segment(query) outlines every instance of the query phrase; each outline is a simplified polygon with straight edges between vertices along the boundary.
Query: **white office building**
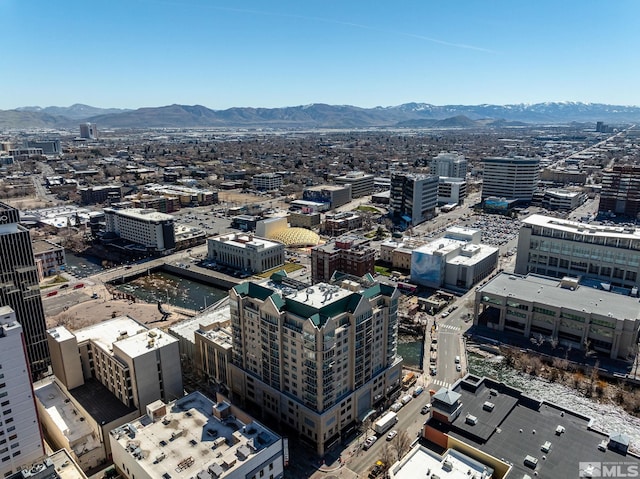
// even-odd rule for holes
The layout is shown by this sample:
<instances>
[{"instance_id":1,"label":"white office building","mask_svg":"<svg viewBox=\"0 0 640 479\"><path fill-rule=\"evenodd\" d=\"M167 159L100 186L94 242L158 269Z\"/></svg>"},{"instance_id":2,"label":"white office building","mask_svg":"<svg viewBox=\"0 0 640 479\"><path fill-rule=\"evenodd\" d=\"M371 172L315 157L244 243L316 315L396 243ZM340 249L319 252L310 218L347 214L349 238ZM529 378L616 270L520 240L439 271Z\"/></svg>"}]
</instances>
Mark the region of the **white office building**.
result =
<instances>
[{"instance_id":1,"label":"white office building","mask_svg":"<svg viewBox=\"0 0 640 479\"><path fill-rule=\"evenodd\" d=\"M7 306L0 306L0 475L4 477L43 458L45 454L45 450L33 397L33 391L22 326L18 323L14 310Z\"/></svg>"},{"instance_id":2,"label":"white office building","mask_svg":"<svg viewBox=\"0 0 640 479\"><path fill-rule=\"evenodd\" d=\"M248 234L231 233L208 239L208 259L219 264L254 273L261 273L267 270L283 265L285 261L285 245L279 242L271 241Z\"/></svg>"},{"instance_id":3,"label":"white office building","mask_svg":"<svg viewBox=\"0 0 640 479\"><path fill-rule=\"evenodd\" d=\"M466 180L463 178L449 177L439 176L438 185L438 195L437 200L439 205L453 204L462 205L467 195L467 187Z\"/></svg>"},{"instance_id":4,"label":"white office building","mask_svg":"<svg viewBox=\"0 0 640 479\"><path fill-rule=\"evenodd\" d=\"M442 152L431 160L430 170L432 174L443 177L460 178L465 178L467 171L467 159L462 155L454 152L450 153Z\"/></svg>"},{"instance_id":5,"label":"white office building","mask_svg":"<svg viewBox=\"0 0 640 479\"><path fill-rule=\"evenodd\" d=\"M51 350L53 372L69 391L83 384L93 377L102 384L125 405L138 408L141 413L146 405L158 399L169 401L182 396L183 390L178 340L159 329L150 329L125 315L72 332L61 326L48 330L48 342Z\"/></svg>"},{"instance_id":6,"label":"white office building","mask_svg":"<svg viewBox=\"0 0 640 479\"><path fill-rule=\"evenodd\" d=\"M113 233L124 239L143 246L149 251L156 252L166 252L175 249L174 216L158 212L152 209L143 209L135 208L119 210L108 208L104 208L106 233Z\"/></svg>"},{"instance_id":7,"label":"white office building","mask_svg":"<svg viewBox=\"0 0 640 479\"><path fill-rule=\"evenodd\" d=\"M365 173L361 171L353 171L343 176L335 177L335 183L342 185L351 185L351 198L357 198L372 194L374 190L374 175Z\"/></svg>"},{"instance_id":8,"label":"white office building","mask_svg":"<svg viewBox=\"0 0 640 479\"><path fill-rule=\"evenodd\" d=\"M633 227L595 225L540 215L532 215L523 220L519 233L515 273L520 274L534 273L559 278L566 276L579 276L615 287L627 288L637 295L640 284L640 229Z\"/></svg>"},{"instance_id":9,"label":"white office building","mask_svg":"<svg viewBox=\"0 0 640 479\"><path fill-rule=\"evenodd\" d=\"M536 158L514 157L510 158L496 157L482 159L484 165L483 174L483 181L481 197L483 201L490 197L505 198L509 200L515 200L526 203L531 201L538 184L540 168L540 160Z\"/></svg>"},{"instance_id":10,"label":"white office building","mask_svg":"<svg viewBox=\"0 0 640 479\"><path fill-rule=\"evenodd\" d=\"M144 416L130 423L112 430L109 437L113 454L113 463L124 479L259 479L281 479L284 474L284 450L282 438L231 404L222 401L214 403L198 391L169 403L158 401L148 405Z\"/></svg>"},{"instance_id":11,"label":"white office building","mask_svg":"<svg viewBox=\"0 0 640 479\"><path fill-rule=\"evenodd\" d=\"M572 211L587 201L587 194L581 191L561 189L547 189L544 193L542 200L542 207L549 210L568 211Z\"/></svg>"},{"instance_id":12,"label":"white office building","mask_svg":"<svg viewBox=\"0 0 640 479\"><path fill-rule=\"evenodd\" d=\"M283 181L283 176L277 173L262 173L253 176L252 182L255 189L263 191L269 191L276 190L282 187Z\"/></svg>"}]
</instances>

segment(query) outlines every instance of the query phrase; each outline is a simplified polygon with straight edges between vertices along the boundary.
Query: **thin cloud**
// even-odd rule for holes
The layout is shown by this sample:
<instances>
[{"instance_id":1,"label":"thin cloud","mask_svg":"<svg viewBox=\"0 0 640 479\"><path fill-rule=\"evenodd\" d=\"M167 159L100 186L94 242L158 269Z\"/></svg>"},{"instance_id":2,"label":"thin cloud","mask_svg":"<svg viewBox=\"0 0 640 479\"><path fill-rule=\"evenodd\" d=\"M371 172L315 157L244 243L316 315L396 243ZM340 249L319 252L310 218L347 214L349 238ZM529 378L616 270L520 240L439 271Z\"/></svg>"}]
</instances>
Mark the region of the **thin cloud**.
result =
<instances>
[{"instance_id":1,"label":"thin cloud","mask_svg":"<svg viewBox=\"0 0 640 479\"><path fill-rule=\"evenodd\" d=\"M397 31L382 29L363 24L320 17L284 13L280 13L257 10L215 6L211 5L202 5L201 6L215 10L255 15L260 16L269 16L283 18L289 18L302 20L313 21L345 26L367 30L390 35L397 35L455 48L472 50L492 54L497 52L482 47L471 45L451 42L421 35ZM166 5L185 6L181 4L169 2L161 2Z\"/></svg>"}]
</instances>

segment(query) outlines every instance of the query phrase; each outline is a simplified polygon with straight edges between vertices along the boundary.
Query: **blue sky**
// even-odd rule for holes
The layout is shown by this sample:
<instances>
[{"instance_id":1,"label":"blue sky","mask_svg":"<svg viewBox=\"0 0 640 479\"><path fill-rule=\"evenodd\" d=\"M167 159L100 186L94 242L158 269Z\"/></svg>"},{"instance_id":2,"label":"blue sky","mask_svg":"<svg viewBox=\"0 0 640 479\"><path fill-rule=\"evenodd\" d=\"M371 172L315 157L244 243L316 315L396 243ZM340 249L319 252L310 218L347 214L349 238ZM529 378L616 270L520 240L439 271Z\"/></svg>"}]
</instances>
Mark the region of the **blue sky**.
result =
<instances>
[{"instance_id":1,"label":"blue sky","mask_svg":"<svg viewBox=\"0 0 640 479\"><path fill-rule=\"evenodd\" d=\"M415 101L435 104L530 103L549 101L580 101L640 106L640 1L540 0L533 1L429 0L394 1L326 0L161 0L0 0L0 47L3 69L0 90L0 110L30 105L63 106L80 103L101 107L133 108L173 104L200 104L216 110L235 106L276 107L319 103L356 105L361 107L390 106Z\"/></svg>"}]
</instances>

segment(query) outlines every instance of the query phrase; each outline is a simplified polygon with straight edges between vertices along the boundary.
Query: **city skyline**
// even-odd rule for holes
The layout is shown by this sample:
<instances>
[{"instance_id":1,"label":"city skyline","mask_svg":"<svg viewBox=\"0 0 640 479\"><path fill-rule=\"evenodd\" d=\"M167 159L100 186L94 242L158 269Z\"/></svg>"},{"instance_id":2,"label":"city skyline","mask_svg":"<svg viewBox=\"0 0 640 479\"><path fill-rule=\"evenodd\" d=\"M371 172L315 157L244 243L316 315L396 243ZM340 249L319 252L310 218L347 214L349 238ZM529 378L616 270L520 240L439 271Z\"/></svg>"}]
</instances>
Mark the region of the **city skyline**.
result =
<instances>
[{"instance_id":1,"label":"city skyline","mask_svg":"<svg viewBox=\"0 0 640 479\"><path fill-rule=\"evenodd\" d=\"M242 106L271 108L319 103L352 105L366 108L415 102L435 104L511 104L568 101L640 106L640 94L634 86L640 67L630 59L640 39L634 21L640 11L640 4L632 1L615 2L603 8L602 3L569 1L560 5L546 1L529 4L463 2L454 4L411 1L392 5L359 2L280 2L265 5L252 0L211 4L203 0L110 2L107 6L70 1L64 7L40 0L28 3L13 0L0 0L0 13L5 27L0 35L8 49L4 60L14 73L6 76L0 110L31 106L64 106L80 103L101 107L136 108L176 104L200 104L216 110Z\"/></svg>"}]
</instances>

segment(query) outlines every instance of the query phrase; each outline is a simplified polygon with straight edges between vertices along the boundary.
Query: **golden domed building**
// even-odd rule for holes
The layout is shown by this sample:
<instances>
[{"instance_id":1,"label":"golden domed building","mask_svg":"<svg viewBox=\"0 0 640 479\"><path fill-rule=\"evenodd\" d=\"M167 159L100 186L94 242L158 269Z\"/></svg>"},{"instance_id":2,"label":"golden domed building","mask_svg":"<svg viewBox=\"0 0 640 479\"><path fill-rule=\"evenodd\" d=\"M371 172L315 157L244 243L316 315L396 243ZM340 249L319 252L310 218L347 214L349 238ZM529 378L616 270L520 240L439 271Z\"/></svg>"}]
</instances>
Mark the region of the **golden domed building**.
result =
<instances>
[{"instance_id":1,"label":"golden domed building","mask_svg":"<svg viewBox=\"0 0 640 479\"><path fill-rule=\"evenodd\" d=\"M319 244L320 238L318 234L304 228L293 227L289 228L281 229L271 235L269 239L277 240L283 243L288 247L292 247L297 248L315 246Z\"/></svg>"}]
</instances>

